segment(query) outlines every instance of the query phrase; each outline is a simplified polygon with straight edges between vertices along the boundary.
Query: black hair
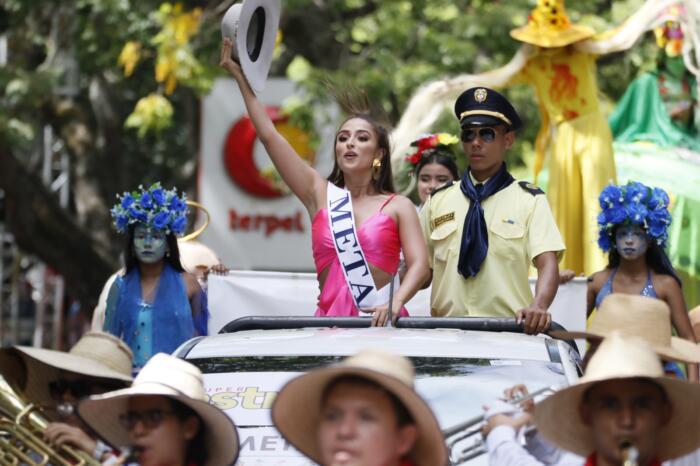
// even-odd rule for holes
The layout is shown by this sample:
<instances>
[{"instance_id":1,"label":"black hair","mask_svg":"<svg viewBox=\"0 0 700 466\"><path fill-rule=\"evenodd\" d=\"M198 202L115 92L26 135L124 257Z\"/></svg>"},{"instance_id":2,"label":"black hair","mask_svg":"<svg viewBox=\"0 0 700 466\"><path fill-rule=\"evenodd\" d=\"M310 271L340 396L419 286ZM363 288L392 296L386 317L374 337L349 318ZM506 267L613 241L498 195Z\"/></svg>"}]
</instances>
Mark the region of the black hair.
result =
<instances>
[{"instance_id":1,"label":"black hair","mask_svg":"<svg viewBox=\"0 0 700 466\"><path fill-rule=\"evenodd\" d=\"M393 179L390 156L391 152L391 148L388 130L380 124L368 113L355 113L346 119L343 124L350 120L357 118L361 119L369 123L372 127L377 138L378 148L383 151L380 170L378 176L372 178L372 183L374 188L377 193L394 193L395 189L393 183ZM328 181L340 187L345 187L345 183L343 174L338 164L337 159L334 152L334 166L332 171L328 178Z\"/></svg>"},{"instance_id":2,"label":"black hair","mask_svg":"<svg viewBox=\"0 0 700 466\"><path fill-rule=\"evenodd\" d=\"M652 270L658 274L666 275L670 275L676 280L680 287L682 287L682 282L680 278L677 274L670 260L662 247L658 245L653 238L648 237L648 247L646 253L646 263ZM609 260L607 268L613 269L619 266L621 259L620 255L613 243L609 253ZM611 232L611 238L615 239L618 228L622 225L616 225Z\"/></svg>"},{"instance_id":3,"label":"black hair","mask_svg":"<svg viewBox=\"0 0 700 466\"><path fill-rule=\"evenodd\" d=\"M133 244L135 229L136 225L132 224L127 228L126 238L123 255L125 264L126 273L128 273L138 265L138 260L136 256ZM180 260L179 250L176 236L172 233L166 234L166 240L168 247L168 252L164 258L165 261L176 271L181 273L185 271Z\"/></svg>"},{"instance_id":4,"label":"black hair","mask_svg":"<svg viewBox=\"0 0 700 466\"><path fill-rule=\"evenodd\" d=\"M416 177L418 177L423 167L430 164L436 163L441 165L448 169L448 170L455 180L460 179L458 168L453 158L446 154L445 152L438 149L427 149L425 154L416 165L414 171Z\"/></svg>"},{"instance_id":5,"label":"black hair","mask_svg":"<svg viewBox=\"0 0 700 466\"><path fill-rule=\"evenodd\" d=\"M344 375L336 378L329 382L324 389L322 394L321 401L322 406L326 401L328 396L335 387L341 384L361 385L379 390L388 396L393 406L396 415L397 425L400 428L410 424L415 424L415 420L402 401L398 397L375 381L358 375Z\"/></svg>"},{"instance_id":6,"label":"black hair","mask_svg":"<svg viewBox=\"0 0 700 466\"><path fill-rule=\"evenodd\" d=\"M201 466L205 464L209 453L206 447L206 427L201 417L191 408L178 400L168 397L172 407L175 416L182 422L192 417L198 418L199 428L195 436L189 442L187 446L186 453L185 464L189 465L193 464Z\"/></svg>"}]
</instances>

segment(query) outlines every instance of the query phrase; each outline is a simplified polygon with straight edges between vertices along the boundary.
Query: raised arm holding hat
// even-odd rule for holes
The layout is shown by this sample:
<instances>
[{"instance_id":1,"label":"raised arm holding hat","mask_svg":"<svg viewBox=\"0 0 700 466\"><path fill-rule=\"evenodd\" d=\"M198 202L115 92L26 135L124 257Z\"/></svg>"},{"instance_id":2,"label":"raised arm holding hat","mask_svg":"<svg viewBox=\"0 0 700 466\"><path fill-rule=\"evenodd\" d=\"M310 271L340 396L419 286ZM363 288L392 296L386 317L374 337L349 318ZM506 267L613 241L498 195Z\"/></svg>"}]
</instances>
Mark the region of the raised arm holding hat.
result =
<instances>
[{"instance_id":1,"label":"raised arm holding hat","mask_svg":"<svg viewBox=\"0 0 700 466\"><path fill-rule=\"evenodd\" d=\"M276 128L264 106L257 98L244 66L232 56L232 51L245 37L239 36L236 44L225 30L219 65L226 69L236 81L259 139L283 180L304 205L312 222L312 248L320 289L316 316L357 316L361 313L371 313L373 325L383 326L387 321L408 313L404 305L422 286L428 276L427 256L415 207L409 199L394 192L390 160L391 148L387 130L372 117L365 103L348 102L348 118L338 127L334 147L334 168L327 179L301 158L294 148ZM393 287L403 249L406 269L399 286Z\"/></svg>"},{"instance_id":2,"label":"raised arm holding hat","mask_svg":"<svg viewBox=\"0 0 700 466\"><path fill-rule=\"evenodd\" d=\"M430 263L433 273L431 312L432 316L475 316L516 317L524 322L526 331L530 333L542 331L549 326L550 318L547 311L558 288L558 258L564 247L543 191L529 183L515 181L505 167L505 153L515 142L515 132L522 124L517 112L503 95L491 89L480 87L466 90L455 103L455 113L462 127L461 138L469 167L459 183L450 184L434 192L420 213L423 232L428 245ZM528 280L529 264L534 264L538 271L536 291L533 299Z\"/></svg>"}]
</instances>

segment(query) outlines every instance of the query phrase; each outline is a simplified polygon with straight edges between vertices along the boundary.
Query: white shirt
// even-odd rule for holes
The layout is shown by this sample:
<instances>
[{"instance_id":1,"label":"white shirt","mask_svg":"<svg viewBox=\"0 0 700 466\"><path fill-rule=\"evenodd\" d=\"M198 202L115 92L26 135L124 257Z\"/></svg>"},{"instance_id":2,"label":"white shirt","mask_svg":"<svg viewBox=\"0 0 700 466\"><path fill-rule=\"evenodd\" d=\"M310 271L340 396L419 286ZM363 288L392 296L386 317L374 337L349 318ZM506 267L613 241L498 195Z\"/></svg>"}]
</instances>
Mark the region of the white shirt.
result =
<instances>
[{"instance_id":1,"label":"white shirt","mask_svg":"<svg viewBox=\"0 0 700 466\"><path fill-rule=\"evenodd\" d=\"M517 441L515 430L509 426L497 426L490 432L486 442L488 453L489 466L582 466L587 462L585 458L575 454L558 448L545 440L537 433L527 437L527 442L525 448ZM663 462L662 466L700 466L700 448L685 456Z\"/></svg>"}]
</instances>

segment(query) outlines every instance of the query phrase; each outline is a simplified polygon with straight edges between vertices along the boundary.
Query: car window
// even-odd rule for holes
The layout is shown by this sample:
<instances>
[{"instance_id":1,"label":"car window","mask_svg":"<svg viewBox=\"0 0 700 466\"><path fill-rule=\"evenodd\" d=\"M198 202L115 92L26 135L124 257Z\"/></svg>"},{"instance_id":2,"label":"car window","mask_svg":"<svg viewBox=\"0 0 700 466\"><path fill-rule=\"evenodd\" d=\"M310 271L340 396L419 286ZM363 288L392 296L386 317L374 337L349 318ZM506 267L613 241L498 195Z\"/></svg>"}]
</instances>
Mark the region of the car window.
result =
<instances>
[{"instance_id":1,"label":"car window","mask_svg":"<svg viewBox=\"0 0 700 466\"><path fill-rule=\"evenodd\" d=\"M189 360L203 371L205 387L212 403L229 415L238 426L241 443L241 456L237 465L303 465L312 464L286 443L273 426L270 417L270 409L277 393L286 382L306 371L339 362L343 357L329 356L247 356L198 359ZM412 361L416 369L416 389L432 408L443 430L483 414L482 406L501 396L504 389L523 382L531 392L546 387L567 385L561 364L541 361L502 359L448 358L438 357L412 357ZM487 465L486 456L482 456L468 463L473 466Z\"/></svg>"}]
</instances>

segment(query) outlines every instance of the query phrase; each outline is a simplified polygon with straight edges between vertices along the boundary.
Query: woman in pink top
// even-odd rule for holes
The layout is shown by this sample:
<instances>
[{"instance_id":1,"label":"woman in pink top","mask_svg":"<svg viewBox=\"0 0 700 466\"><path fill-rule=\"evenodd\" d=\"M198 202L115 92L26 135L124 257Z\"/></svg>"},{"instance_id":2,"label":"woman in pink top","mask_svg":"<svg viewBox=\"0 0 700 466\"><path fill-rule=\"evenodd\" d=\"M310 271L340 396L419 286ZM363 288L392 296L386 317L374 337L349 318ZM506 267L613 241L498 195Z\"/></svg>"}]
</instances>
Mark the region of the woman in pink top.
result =
<instances>
[{"instance_id":1,"label":"woman in pink top","mask_svg":"<svg viewBox=\"0 0 700 466\"><path fill-rule=\"evenodd\" d=\"M389 317L388 312L389 303L358 311L350 293L331 238L326 207L327 201L327 184L330 182L351 192L357 234L377 289L381 289L390 282L398 267L399 255L402 248L407 268L402 282L393 295L392 305L393 321L401 314L406 315L404 305L426 281L429 275L428 256L415 208L410 200L394 193L390 162L390 145L387 131L366 114L351 115L340 127L336 135L334 169L327 180L300 158L289 143L277 131L273 123L247 82L238 63L231 58L232 41L224 39L221 52L220 66L228 70L238 84L251 120L256 128L257 135L284 181L305 206L312 220L312 238L314 259L321 290L316 316L357 316L361 312L373 314L373 325L383 326Z\"/></svg>"}]
</instances>

